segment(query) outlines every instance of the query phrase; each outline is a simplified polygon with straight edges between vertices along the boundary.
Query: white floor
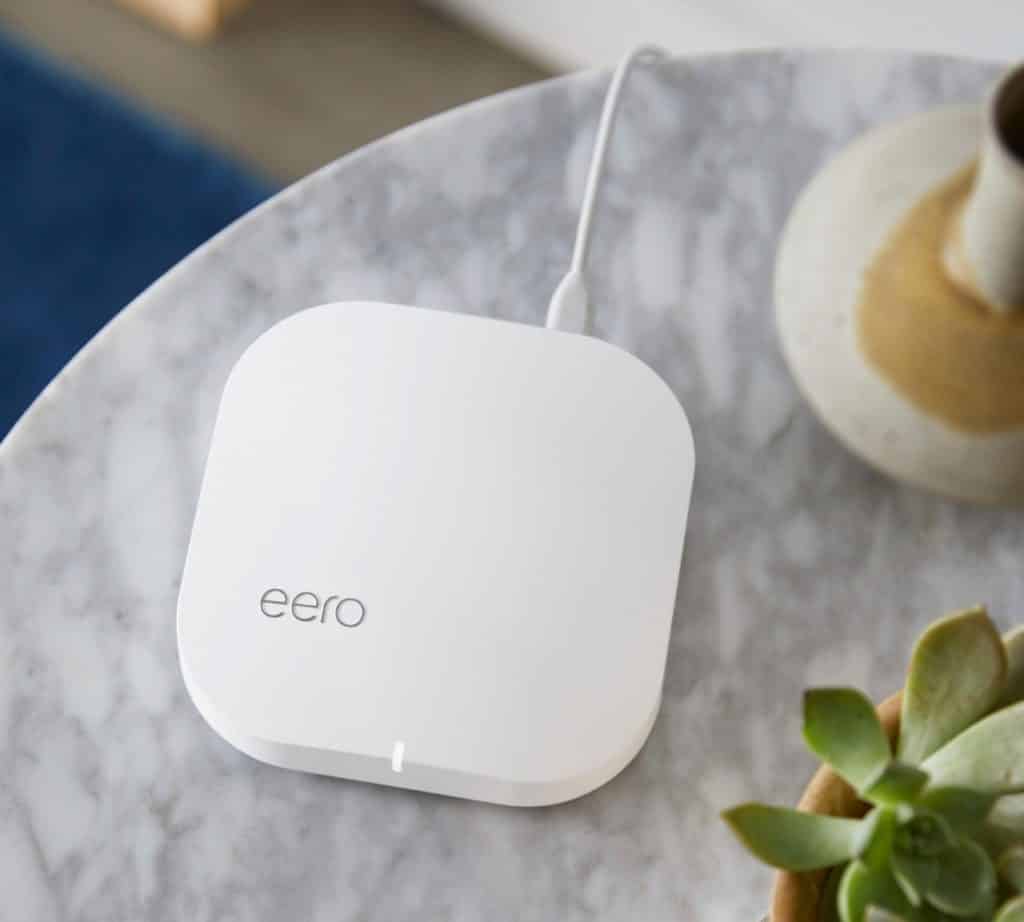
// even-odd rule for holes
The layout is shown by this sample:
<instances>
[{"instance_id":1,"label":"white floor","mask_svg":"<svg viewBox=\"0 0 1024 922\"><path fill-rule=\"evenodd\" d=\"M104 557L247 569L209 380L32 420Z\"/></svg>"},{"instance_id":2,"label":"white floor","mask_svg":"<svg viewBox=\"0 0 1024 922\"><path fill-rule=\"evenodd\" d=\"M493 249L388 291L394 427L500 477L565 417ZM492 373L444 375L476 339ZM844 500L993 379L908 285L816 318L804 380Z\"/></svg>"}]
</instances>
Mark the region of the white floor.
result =
<instances>
[{"instance_id":1,"label":"white floor","mask_svg":"<svg viewBox=\"0 0 1024 922\"><path fill-rule=\"evenodd\" d=\"M608 65L634 44L654 41L682 54L753 48L792 46L881 48L936 52L1012 62L1024 55L1024 15L1019 0L759 0L495 0L429 0L433 4L459 16L556 69Z\"/></svg>"}]
</instances>

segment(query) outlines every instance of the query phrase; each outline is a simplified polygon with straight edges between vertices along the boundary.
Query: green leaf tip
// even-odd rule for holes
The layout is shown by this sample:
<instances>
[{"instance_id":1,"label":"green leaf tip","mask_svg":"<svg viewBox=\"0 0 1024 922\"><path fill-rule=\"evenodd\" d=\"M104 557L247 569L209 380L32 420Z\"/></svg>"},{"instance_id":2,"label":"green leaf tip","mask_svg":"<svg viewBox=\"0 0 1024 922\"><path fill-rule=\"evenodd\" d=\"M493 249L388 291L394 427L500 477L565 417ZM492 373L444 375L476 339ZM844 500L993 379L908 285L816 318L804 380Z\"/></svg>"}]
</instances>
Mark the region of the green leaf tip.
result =
<instances>
[{"instance_id":1,"label":"green leaf tip","mask_svg":"<svg viewBox=\"0 0 1024 922\"><path fill-rule=\"evenodd\" d=\"M1002 639L984 607L980 606L951 615L936 622L924 632L913 650L902 706L901 729L897 755L904 761L918 765L995 707L1003 694L1007 676L1007 653Z\"/></svg>"},{"instance_id":2,"label":"green leaf tip","mask_svg":"<svg viewBox=\"0 0 1024 922\"><path fill-rule=\"evenodd\" d=\"M780 869L798 872L822 869L846 862L857 854L863 840L863 823L858 820L825 816L787 808L751 803L738 806L724 812L722 816L745 847L763 862Z\"/></svg>"},{"instance_id":3,"label":"green leaf tip","mask_svg":"<svg viewBox=\"0 0 1024 922\"><path fill-rule=\"evenodd\" d=\"M913 801L927 785L929 778L928 774L920 769L898 760L894 760L885 766L881 774L869 784L863 792L863 796L870 802L881 805L892 806Z\"/></svg>"},{"instance_id":4,"label":"green leaf tip","mask_svg":"<svg viewBox=\"0 0 1024 922\"><path fill-rule=\"evenodd\" d=\"M857 690L848 688L820 688L807 691L804 696L804 720L803 735L809 749L849 783L860 793L881 776L892 757L890 744L873 706L869 699Z\"/></svg>"},{"instance_id":5,"label":"green leaf tip","mask_svg":"<svg viewBox=\"0 0 1024 922\"><path fill-rule=\"evenodd\" d=\"M991 714L967 729L927 759L922 766L930 775L936 785L965 787L999 796L1020 792L1024 786L1024 701Z\"/></svg>"},{"instance_id":6,"label":"green leaf tip","mask_svg":"<svg viewBox=\"0 0 1024 922\"><path fill-rule=\"evenodd\" d=\"M1007 659L1007 672L1004 690L998 706L1005 707L1024 700L1024 625L1004 635L1003 641Z\"/></svg>"}]
</instances>

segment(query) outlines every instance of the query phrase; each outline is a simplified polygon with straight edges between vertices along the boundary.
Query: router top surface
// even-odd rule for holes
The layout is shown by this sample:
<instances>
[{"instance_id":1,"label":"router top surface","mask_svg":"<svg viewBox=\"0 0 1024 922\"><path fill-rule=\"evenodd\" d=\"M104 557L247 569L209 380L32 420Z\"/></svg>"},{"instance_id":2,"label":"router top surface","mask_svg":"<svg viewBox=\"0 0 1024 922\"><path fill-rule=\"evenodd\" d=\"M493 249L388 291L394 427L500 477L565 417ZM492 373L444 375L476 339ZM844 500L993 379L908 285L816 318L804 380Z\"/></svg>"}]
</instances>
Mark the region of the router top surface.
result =
<instances>
[{"instance_id":1,"label":"router top surface","mask_svg":"<svg viewBox=\"0 0 1024 922\"><path fill-rule=\"evenodd\" d=\"M684 412L669 388L640 360L600 340L458 314L362 302L329 305L295 314L259 338L244 354L228 379L215 427L178 604L179 653L188 690L208 722L228 741L258 759L287 767L506 804L535 805L568 800L596 788L628 764L647 738L659 706L694 469L693 441Z\"/></svg>"}]
</instances>

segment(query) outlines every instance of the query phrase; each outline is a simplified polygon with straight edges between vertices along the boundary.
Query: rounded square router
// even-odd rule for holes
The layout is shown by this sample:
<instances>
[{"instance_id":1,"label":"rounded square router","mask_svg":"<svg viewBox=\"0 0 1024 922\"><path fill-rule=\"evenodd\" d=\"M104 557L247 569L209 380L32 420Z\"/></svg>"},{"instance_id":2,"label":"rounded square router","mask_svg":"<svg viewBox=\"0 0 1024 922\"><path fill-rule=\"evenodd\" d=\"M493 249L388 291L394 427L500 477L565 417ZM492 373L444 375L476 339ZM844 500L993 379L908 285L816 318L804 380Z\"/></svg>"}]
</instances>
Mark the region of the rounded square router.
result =
<instances>
[{"instance_id":1,"label":"rounded square router","mask_svg":"<svg viewBox=\"0 0 1024 922\"><path fill-rule=\"evenodd\" d=\"M294 769L512 805L547 805L583 795L616 775L644 745L659 707L694 470L694 444L684 411L665 383L637 358L600 340L476 317L377 303L343 303L306 310L273 327L247 350L229 376L216 423L179 597L177 642L187 689L208 723L231 744L262 761Z\"/></svg>"}]
</instances>

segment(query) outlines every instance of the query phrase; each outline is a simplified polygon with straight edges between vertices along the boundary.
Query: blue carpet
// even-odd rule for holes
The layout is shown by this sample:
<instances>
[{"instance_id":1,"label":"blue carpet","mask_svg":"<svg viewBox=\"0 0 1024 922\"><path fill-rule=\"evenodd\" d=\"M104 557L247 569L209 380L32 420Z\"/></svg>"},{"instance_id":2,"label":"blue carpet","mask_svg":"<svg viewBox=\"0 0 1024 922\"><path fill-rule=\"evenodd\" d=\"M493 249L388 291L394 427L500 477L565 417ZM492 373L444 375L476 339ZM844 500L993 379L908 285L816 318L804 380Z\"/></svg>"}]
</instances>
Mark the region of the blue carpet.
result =
<instances>
[{"instance_id":1,"label":"blue carpet","mask_svg":"<svg viewBox=\"0 0 1024 922\"><path fill-rule=\"evenodd\" d=\"M0 439L44 386L105 322L182 257L274 191L267 184L216 153L0 35Z\"/></svg>"}]
</instances>

